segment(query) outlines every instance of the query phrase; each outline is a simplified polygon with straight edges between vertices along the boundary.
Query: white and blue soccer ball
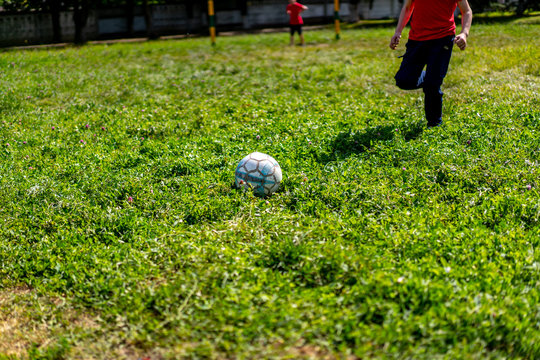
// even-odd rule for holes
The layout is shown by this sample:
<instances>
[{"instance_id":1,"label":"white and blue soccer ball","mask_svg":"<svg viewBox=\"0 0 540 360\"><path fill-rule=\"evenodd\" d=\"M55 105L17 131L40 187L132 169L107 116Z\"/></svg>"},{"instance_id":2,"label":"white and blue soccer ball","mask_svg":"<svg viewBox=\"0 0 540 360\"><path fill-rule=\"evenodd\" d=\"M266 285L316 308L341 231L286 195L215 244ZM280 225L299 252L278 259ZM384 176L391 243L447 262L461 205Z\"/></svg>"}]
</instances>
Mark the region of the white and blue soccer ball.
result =
<instances>
[{"instance_id":1,"label":"white and blue soccer ball","mask_svg":"<svg viewBox=\"0 0 540 360\"><path fill-rule=\"evenodd\" d=\"M241 160L238 165L235 172L235 183L238 188L252 189L255 195L260 196L269 196L278 190L282 177L282 171L277 161L269 155L258 152L255 152L248 155Z\"/></svg>"}]
</instances>

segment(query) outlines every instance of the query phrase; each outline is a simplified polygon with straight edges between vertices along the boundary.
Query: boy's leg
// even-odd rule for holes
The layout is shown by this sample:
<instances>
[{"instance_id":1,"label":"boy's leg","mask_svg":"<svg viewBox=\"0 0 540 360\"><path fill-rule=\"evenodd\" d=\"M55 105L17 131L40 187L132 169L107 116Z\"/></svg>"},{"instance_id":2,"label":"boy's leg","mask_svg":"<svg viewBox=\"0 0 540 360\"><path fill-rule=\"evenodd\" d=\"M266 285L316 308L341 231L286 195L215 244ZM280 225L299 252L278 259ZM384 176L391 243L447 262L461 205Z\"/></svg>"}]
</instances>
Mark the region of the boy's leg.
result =
<instances>
[{"instance_id":1,"label":"boy's leg","mask_svg":"<svg viewBox=\"0 0 540 360\"><path fill-rule=\"evenodd\" d=\"M406 45L406 52L404 55L400 68L395 76L396 84L398 87L404 90L409 90L418 89L422 87L424 76L423 68L426 64L427 56L423 42L411 40L409 40Z\"/></svg>"},{"instance_id":2,"label":"boy's leg","mask_svg":"<svg viewBox=\"0 0 540 360\"><path fill-rule=\"evenodd\" d=\"M451 36L431 41L429 45L427 65L423 85L423 90L425 94L425 110L428 126L436 126L442 123L442 115L443 93L440 88L447 73L448 68L452 52L454 37Z\"/></svg>"},{"instance_id":3,"label":"boy's leg","mask_svg":"<svg viewBox=\"0 0 540 360\"><path fill-rule=\"evenodd\" d=\"M300 40L300 44L303 45L304 45L304 38L302 29L302 25L299 25L298 30L298 32Z\"/></svg>"}]
</instances>

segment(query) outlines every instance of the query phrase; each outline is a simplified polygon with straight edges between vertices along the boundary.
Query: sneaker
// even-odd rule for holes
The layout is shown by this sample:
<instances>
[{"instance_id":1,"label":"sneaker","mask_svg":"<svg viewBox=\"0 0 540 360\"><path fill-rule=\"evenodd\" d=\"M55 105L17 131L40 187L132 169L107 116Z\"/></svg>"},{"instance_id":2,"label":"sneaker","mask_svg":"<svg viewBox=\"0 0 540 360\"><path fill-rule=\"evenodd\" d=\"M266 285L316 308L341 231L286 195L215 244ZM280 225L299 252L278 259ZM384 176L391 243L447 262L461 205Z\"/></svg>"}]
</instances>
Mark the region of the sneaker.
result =
<instances>
[{"instance_id":1,"label":"sneaker","mask_svg":"<svg viewBox=\"0 0 540 360\"><path fill-rule=\"evenodd\" d=\"M440 121L436 123L432 123L428 122L427 125L428 128L437 127L442 126L443 125L443 121Z\"/></svg>"}]
</instances>

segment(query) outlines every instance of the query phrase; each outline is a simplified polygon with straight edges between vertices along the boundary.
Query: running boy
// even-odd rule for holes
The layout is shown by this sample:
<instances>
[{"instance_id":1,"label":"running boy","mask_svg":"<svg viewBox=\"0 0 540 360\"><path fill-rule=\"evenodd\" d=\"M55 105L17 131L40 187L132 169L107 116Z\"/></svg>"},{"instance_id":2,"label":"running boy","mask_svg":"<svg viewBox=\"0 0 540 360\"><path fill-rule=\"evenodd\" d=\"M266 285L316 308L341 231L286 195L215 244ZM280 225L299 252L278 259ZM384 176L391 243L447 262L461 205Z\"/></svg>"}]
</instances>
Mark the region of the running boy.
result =
<instances>
[{"instance_id":1,"label":"running boy","mask_svg":"<svg viewBox=\"0 0 540 360\"><path fill-rule=\"evenodd\" d=\"M301 12L309 8L295 1L297 0L289 0L289 4L287 6L286 11L288 15L289 13L290 19L290 46L294 45L294 33L297 32L299 36L301 45L304 45L304 37L302 33L302 29L303 21L302 17L300 15Z\"/></svg>"},{"instance_id":2,"label":"running boy","mask_svg":"<svg viewBox=\"0 0 540 360\"><path fill-rule=\"evenodd\" d=\"M472 12L467 0L405 0L399 19L396 30L390 41L390 49L395 50L400 41L402 31L412 16L411 27L405 53L399 70L395 76L396 85L403 90L423 89L425 96L425 114L428 127L438 126L442 124L442 103L443 93L440 88L446 75L451 56L454 42L463 51L466 47L472 20ZM455 33L456 26L454 19L454 13L458 5L462 15L462 30L456 37Z\"/></svg>"}]
</instances>

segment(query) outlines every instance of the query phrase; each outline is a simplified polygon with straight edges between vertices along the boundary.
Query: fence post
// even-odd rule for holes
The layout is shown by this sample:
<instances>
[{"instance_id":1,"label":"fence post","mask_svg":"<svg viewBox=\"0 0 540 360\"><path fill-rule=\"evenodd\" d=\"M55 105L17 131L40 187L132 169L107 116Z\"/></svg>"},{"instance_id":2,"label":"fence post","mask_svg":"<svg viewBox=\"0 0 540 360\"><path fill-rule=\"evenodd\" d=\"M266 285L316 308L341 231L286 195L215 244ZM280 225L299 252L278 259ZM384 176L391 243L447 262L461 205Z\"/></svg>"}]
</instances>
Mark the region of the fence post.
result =
<instances>
[{"instance_id":1,"label":"fence post","mask_svg":"<svg viewBox=\"0 0 540 360\"><path fill-rule=\"evenodd\" d=\"M340 38L340 26L339 7L339 0L334 0L334 20L335 26L336 40L339 40Z\"/></svg>"},{"instance_id":2,"label":"fence post","mask_svg":"<svg viewBox=\"0 0 540 360\"><path fill-rule=\"evenodd\" d=\"M215 30L215 21L214 4L213 0L208 0L208 7L209 23L209 27L211 39L211 43L213 47L215 44L216 31Z\"/></svg>"}]
</instances>

